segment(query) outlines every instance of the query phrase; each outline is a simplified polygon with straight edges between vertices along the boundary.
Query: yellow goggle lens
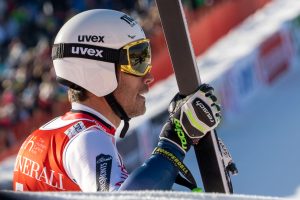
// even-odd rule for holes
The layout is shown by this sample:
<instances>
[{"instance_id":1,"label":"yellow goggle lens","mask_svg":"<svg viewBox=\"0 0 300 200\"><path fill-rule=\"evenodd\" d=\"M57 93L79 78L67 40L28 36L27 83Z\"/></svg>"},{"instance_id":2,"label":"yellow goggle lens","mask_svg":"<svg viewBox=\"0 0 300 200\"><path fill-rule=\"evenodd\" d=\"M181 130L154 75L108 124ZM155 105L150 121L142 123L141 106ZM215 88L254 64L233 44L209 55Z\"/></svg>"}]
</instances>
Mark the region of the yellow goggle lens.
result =
<instances>
[{"instance_id":1,"label":"yellow goggle lens","mask_svg":"<svg viewBox=\"0 0 300 200\"><path fill-rule=\"evenodd\" d=\"M127 57L128 63L127 65L121 65L121 71L123 72L132 74L138 76L143 76L148 73L151 69L151 53L150 44L148 39L143 39L131 43L123 47L122 49L126 50Z\"/></svg>"}]
</instances>

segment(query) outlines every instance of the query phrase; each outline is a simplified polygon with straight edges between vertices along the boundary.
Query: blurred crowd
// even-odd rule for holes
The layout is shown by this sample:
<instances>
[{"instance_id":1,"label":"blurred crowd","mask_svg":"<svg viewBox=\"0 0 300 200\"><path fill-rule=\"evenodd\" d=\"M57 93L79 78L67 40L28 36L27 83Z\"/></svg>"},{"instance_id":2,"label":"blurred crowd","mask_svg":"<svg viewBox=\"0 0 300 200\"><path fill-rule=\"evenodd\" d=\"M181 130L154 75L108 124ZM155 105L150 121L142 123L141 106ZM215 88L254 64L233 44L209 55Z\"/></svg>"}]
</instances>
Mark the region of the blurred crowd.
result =
<instances>
[{"instance_id":1,"label":"blurred crowd","mask_svg":"<svg viewBox=\"0 0 300 200\"><path fill-rule=\"evenodd\" d=\"M160 23L154 0L0 0L0 106L0 144L4 134L7 135L9 128L13 126L20 121L28 119L33 114L35 110L40 109L51 114L53 102L65 97L65 89L56 83L50 55L52 42L59 28L63 25L65 21L77 13L86 10L96 8L106 8L119 10L128 13L140 22L149 38L160 26ZM191 9L195 9L200 6L209 6L213 4L214 0L183 0L184 4ZM5 146L9 145L5 139Z\"/></svg>"},{"instance_id":2,"label":"blurred crowd","mask_svg":"<svg viewBox=\"0 0 300 200\"><path fill-rule=\"evenodd\" d=\"M64 94L64 89L56 84L50 55L53 38L64 22L75 14L84 10L96 8L110 8L132 13L134 15L146 15L149 7L151 7L152 1L148 0L141 1L129 0L104 0L100 1L94 0L71 0L67 1L55 0L48 1L40 0L9 0L11 1L0 0L0 78L1 82L0 89L0 127L8 127L13 125L17 122L25 119L31 116L35 109L42 109L51 112L51 106L53 102Z\"/></svg>"}]
</instances>

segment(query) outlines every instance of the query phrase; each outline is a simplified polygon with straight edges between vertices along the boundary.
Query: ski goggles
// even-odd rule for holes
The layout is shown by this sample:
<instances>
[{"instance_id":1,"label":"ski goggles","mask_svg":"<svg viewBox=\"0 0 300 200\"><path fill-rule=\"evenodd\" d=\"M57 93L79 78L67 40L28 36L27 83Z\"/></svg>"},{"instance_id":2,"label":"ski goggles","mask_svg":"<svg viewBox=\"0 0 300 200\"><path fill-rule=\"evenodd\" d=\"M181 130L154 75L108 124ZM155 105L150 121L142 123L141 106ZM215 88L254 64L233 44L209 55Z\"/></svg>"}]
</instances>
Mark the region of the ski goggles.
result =
<instances>
[{"instance_id":1,"label":"ski goggles","mask_svg":"<svg viewBox=\"0 0 300 200\"><path fill-rule=\"evenodd\" d=\"M120 65L120 70L123 72L138 76L143 76L147 74L151 69L151 53L150 44L148 39L142 39L133 42L126 45L120 49L115 49L104 47L91 45L87 44L73 43L62 43L54 44L52 48L52 60L59 59L68 57L72 57L88 59L113 63Z\"/></svg>"},{"instance_id":2,"label":"ski goggles","mask_svg":"<svg viewBox=\"0 0 300 200\"><path fill-rule=\"evenodd\" d=\"M143 76L147 74L151 69L152 68L151 61L151 51L150 46L149 39L143 39L128 44L124 46L121 50L120 66L120 70L123 72L138 76Z\"/></svg>"}]
</instances>

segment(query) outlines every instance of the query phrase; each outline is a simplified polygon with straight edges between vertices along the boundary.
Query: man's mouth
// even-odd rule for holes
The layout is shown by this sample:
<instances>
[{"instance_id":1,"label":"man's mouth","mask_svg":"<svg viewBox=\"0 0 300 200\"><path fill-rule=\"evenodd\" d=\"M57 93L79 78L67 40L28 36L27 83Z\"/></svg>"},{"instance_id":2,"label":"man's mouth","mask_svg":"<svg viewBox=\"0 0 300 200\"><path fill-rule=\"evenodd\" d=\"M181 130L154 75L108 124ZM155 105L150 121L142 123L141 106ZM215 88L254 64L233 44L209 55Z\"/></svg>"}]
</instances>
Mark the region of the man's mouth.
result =
<instances>
[{"instance_id":1,"label":"man's mouth","mask_svg":"<svg viewBox=\"0 0 300 200\"><path fill-rule=\"evenodd\" d=\"M143 96L139 94L138 97L140 99L144 101L147 99Z\"/></svg>"},{"instance_id":2,"label":"man's mouth","mask_svg":"<svg viewBox=\"0 0 300 200\"><path fill-rule=\"evenodd\" d=\"M138 96L141 98L145 99L146 92L147 94L149 89L147 88L138 93Z\"/></svg>"},{"instance_id":3,"label":"man's mouth","mask_svg":"<svg viewBox=\"0 0 300 200\"><path fill-rule=\"evenodd\" d=\"M138 97L145 99L145 93L140 93L139 92Z\"/></svg>"},{"instance_id":4,"label":"man's mouth","mask_svg":"<svg viewBox=\"0 0 300 200\"><path fill-rule=\"evenodd\" d=\"M139 94L144 95L147 93L148 93L149 89L150 88L146 87L144 88L141 90L140 90Z\"/></svg>"}]
</instances>

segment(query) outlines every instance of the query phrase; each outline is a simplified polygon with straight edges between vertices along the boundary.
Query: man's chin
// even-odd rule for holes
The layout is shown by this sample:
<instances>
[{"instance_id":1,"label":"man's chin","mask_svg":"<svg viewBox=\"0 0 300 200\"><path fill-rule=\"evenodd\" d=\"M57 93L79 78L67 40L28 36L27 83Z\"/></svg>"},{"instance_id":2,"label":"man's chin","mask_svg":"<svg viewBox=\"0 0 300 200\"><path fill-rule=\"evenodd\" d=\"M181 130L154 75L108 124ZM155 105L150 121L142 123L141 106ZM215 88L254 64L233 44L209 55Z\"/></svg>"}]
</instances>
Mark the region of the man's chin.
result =
<instances>
[{"instance_id":1,"label":"man's chin","mask_svg":"<svg viewBox=\"0 0 300 200\"><path fill-rule=\"evenodd\" d=\"M130 119L131 118L132 118L140 116L144 114L145 114L146 110L146 109L145 105L144 107L139 109L140 110L134 110L136 111L129 113L131 114L128 114Z\"/></svg>"}]
</instances>

